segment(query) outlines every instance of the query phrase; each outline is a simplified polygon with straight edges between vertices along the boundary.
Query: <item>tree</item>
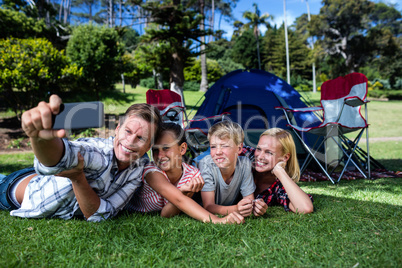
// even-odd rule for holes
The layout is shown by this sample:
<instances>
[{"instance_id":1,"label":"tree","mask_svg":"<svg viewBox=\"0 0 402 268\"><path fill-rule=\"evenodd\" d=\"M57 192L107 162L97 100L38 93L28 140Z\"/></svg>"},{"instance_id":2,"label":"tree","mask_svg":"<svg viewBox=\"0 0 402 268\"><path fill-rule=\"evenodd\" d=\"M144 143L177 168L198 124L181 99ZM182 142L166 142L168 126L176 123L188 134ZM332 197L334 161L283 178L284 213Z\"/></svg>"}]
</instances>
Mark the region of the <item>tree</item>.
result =
<instances>
[{"instance_id":1,"label":"tree","mask_svg":"<svg viewBox=\"0 0 402 268\"><path fill-rule=\"evenodd\" d=\"M258 60L255 56L257 53L257 42L251 30L248 31L245 31L242 35L233 39L232 42L234 42L231 55L232 59L237 63L241 64L247 68L252 69L258 69Z\"/></svg>"},{"instance_id":2,"label":"tree","mask_svg":"<svg viewBox=\"0 0 402 268\"><path fill-rule=\"evenodd\" d=\"M243 27L247 28L251 27L253 31L254 35L256 39L257 49L258 64L258 68L261 69L260 51L259 46L259 38L260 34L259 27L260 25L264 25L268 28L270 28L270 23L269 25L268 19L273 19L272 15L270 15L267 13L260 15L260 11L257 4L253 2L253 6L255 10L254 13L249 11L247 11L243 13L243 17L250 21L243 26Z\"/></svg>"},{"instance_id":3,"label":"tree","mask_svg":"<svg viewBox=\"0 0 402 268\"><path fill-rule=\"evenodd\" d=\"M149 12L153 21L158 27L147 28L142 42L151 43L155 45L159 43L167 43L170 47L169 60L168 62L170 70L169 81L171 90L176 92L181 95L184 81L184 69L187 59L192 56L199 54L195 52L197 47L194 46L194 42L200 43L199 37L210 34L208 30L201 30L199 26L203 17L192 10L180 4L180 0L173 3L167 1L162 3L152 2L147 2L142 7Z\"/></svg>"},{"instance_id":4,"label":"tree","mask_svg":"<svg viewBox=\"0 0 402 268\"><path fill-rule=\"evenodd\" d=\"M70 88L76 79L80 77L82 70L74 64L69 64L67 59L63 52L55 49L51 43L44 39L19 39L9 38L0 40L0 91L9 105L14 111L18 115L22 114L22 111L37 104L41 100L45 99L49 93L59 93Z\"/></svg>"},{"instance_id":5,"label":"tree","mask_svg":"<svg viewBox=\"0 0 402 268\"><path fill-rule=\"evenodd\" d=\"M212 59L217 60L218 63L223 71L223 74L226 74L232 71L239 69L244 69L244 66L242 64L234 62L231 55L232 55L232 48L233 42L231 42L227 40L222 38L214 42L209 43L208 45L207 54L208 58Z\"/></svg>"},{"instance_id":6,"label":"tree","mask_svg":"<svg viewBox=\"0 0 402 268\"><path fill-rule=\"evenodd\" d=\"M264 36L263 41L263 61L265 69L276 74L278 76L284 78L286 77L286 46L283 38L284 34L284 24L278 29L275 27ZM291 61L290 67L293 77L300 77L308 80L311 76L311 69L307 67L311 64L309 55L310 51L304 42L304 38L295 31L289 29L289 57Z\"/></svg>"},{"instance_id":7,"label":"tree","mask_svg":"<svg viewBox=\"0 0 402 268\"><path fill-rule=\"evenodd\" d=\"M71 60L75 64L83 69L83 75L80 81L83 90L94 91L96 94L98 100L99 98L99 92L114 89L114 84L120 80L120 76L122 72L120 61L124 51L119 43L119 38L118 33L114 29L101 26L96 26L92 24L88 24L86 25L80 25L73 30L72 36L67 45L67 55Z\"/></svg>"},{"instance_id":8,"label":"tree","mask_svg":"<svg viewBox=\"0 0 402 268\"><path fill-rule=\"evenodd\" d=\"M317 42L324 50L327 55L327 60L334 67L330 75L335 77L355 71L369 59L370 55L370 40L367 36L366 33L369 28L368 17L374 7L374 3L367 0L341 1L343 0L322 0L323 6L320 10L320 14L312 17L311 24L311 33L318 38Z\"/></svg>"},{"instance_id":9,"label":"tree","mask_svg":"<svg viewBox=\"0 0 402 268\"><path fill-rule=\"evenodd\" d=\"M6 9L0 8L0 38L3 39L10 37L19 38L37 37L41 36L43 31L45 27L45 24L43 20L38 21L30 17L28 17L22 12L10 9Z\"/></svg>"}]
</instances>

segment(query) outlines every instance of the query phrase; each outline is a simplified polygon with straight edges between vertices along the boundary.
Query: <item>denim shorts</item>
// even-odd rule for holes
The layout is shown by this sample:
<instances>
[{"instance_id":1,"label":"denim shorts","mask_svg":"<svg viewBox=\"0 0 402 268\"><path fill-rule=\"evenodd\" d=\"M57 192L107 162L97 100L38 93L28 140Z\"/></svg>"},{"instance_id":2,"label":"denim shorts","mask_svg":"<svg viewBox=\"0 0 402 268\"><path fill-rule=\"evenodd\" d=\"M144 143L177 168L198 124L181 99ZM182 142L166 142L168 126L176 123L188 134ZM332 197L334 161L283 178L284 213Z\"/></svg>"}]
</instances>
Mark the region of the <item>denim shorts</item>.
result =
<instances>
[{"instance_id":1,"label":"denim shorts","mask_svg":"<svg viewBox=\"0 0 402 268\"><path fill-rule=\"evenodd\" d=\"M11 174L6 176L2 175L0 175L0 209L3 210L13 210L18 208L10 201L9 193L9 190L13 183L24 177L28 176L37 172L35 170L33 167L29 167L12 173Z\"/></svg>"}]
</instances>

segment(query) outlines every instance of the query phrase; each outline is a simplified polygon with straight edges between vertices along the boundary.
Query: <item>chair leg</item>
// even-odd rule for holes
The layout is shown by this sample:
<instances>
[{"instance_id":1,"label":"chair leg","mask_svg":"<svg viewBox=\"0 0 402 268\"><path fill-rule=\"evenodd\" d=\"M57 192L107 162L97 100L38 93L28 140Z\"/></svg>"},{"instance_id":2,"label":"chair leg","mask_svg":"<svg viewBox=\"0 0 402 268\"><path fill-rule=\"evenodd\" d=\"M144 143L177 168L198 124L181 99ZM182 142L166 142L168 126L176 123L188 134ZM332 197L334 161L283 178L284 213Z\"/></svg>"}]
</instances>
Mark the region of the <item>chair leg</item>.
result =
<instances>
[{"instance_id":1,"label":"chair leg","mask_svg":"<svg viewBox=\"0 0 402 268\"><path fill-rule=\"evenodd\" d=\"M365 173L358 165L358 164L353 161L352 157L353 157L359 141L364 130L364 129L361 131L360 132L355 140L353 150L351 147L348 142L344 142L348 148L348 151L349 149L350 153L347 152L339 142L334 139L334 140L347 158L347 160L341 173L338 179L338 183L339 182L343 175L350 161L356 167L363 176L367 179L367 175ZM339 136L345 139L347 139L342 135L341 135Z\"/></svg>"},{"instance_id":2,"label":"chair leg","mask_svg":"<svg viewBox=\"0 0 402 268\"><path fill-rule=\"evenodd\" d=\"M308 153L309 154L302 166L304 171L311 159L312 158L314 159L321 169L333 184L335 184L336 183L333 178L329 175L327 171L321 164L319 160L315 157L315 153L313 153L310 149L305 143L301 137L297 132L298 131L294 131L296 135L299 139ZM326 139L324 139L317 148L317 150L321 147L325 140ZM309 159L310 157L310 159L306 165L307 158L308 159Z\"/></svg>"},{"instance_id":3,"label":"chair leg","mask_svg":"<svg viewBox=\"0 0 402 268\"><path fill-rule=\"evenodd\" d=\"M368 178L371 179L370 159L369 146L369 127L367 124L366 131L366 137L367 155L367 162L368 174ZM368 116L367 103L365 103L365 117L367 123L368 121Z\"/></svg>"}]
</instances>

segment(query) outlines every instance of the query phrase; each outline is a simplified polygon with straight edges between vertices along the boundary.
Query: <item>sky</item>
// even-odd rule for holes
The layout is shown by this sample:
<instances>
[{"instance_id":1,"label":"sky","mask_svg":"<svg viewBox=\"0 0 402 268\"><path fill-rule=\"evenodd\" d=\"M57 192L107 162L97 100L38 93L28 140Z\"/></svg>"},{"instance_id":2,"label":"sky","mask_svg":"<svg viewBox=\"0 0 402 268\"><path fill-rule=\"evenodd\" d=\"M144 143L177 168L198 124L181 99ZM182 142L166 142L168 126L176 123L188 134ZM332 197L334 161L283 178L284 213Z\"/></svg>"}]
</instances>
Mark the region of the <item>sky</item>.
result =
<instances>
[{"instance_id":1,"label":"sky","mask_svg":"<svg viewBox=\"0 0 402 268\"><path fill-rule=\"evenodd\" d=\"M239 0L235 9L233 9L233 13L236 19L245 22L247 21L241 17L244 11L249 11L254 12L253 2L257 4L261 14L267 13L274 16L274 20L271 24L276 24L279 26L283 23L284 13L284 0ZM306 1L308 4L310 9L310 13L315 15L319 13L321 6L321 0L286 0L286 8L287 26L291 25L295 20L298 17L304 13L307 13L307 8ZM233 22L225 22L222 18L220 30L221 29L227 32L224 37L230 40L233 30ZM388 3L392 3L397 4L396 8L401 11L402 7L402 0L383 0L382 2ZM261 33L265 33L266 26L260 28ZM218 29L217 25L219 18L217 16L215 29ZM380 2L379 0L375 0L374 2Z\"/></svg>"}]
</instances>

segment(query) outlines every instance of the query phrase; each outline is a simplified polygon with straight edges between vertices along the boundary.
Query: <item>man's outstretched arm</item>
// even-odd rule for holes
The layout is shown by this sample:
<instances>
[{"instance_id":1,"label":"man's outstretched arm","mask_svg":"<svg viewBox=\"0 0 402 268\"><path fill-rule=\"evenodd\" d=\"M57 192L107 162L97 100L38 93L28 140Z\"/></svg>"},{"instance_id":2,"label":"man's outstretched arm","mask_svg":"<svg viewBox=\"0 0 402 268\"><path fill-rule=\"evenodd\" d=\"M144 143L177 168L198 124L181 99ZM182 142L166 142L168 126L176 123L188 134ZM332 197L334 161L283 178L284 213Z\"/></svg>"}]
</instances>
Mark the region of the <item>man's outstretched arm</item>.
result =
<instances>
[{"instance_id":1,"label":"man's outstretched arm","mask_svg":"<svg viewBox=\"0 0 402 268\"><path fill-rule=\"evenodd\" d=\"M30 139L33 151L40 162L46 166L53 166L57 164L63 156L64 150L64 145L61 138L65 137L66 133L65 130L52 130L52 115L55 115L59 113L60 106L62 102L61 98L56 95L52 95L49 100L49 103L42 101L35 107L23 113L22 118L22 128Z\"/></svg>"}]
</instances>

